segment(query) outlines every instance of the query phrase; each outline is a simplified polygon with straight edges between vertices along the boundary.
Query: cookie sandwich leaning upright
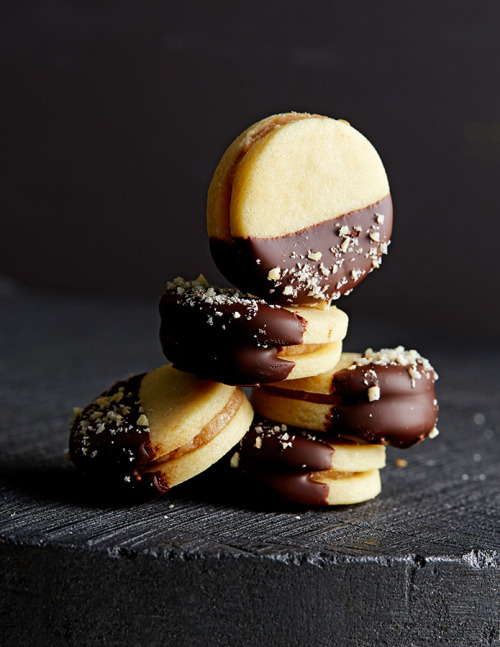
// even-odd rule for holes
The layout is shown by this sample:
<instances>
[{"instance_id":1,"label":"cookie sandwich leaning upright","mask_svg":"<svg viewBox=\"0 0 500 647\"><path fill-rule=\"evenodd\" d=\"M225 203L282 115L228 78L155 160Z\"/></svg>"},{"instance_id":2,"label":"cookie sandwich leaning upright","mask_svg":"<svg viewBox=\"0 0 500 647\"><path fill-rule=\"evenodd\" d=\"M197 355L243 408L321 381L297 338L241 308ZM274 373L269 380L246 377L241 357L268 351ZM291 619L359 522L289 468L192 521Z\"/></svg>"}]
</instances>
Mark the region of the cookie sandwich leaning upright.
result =
<instances>
[{"instance_id":1,"label":"cookie sandwich leaning upright","mask_svg":"<svg viewBox=\"0 0 500 647\"><path fill-rule=\"evenodd\" d=\"M241 388L199 379L194 375L178 371L169 364L151 372L137 375L117 382L83 409L76 409L70 432L69 455L90 488L97 488L102 494L110 496L146 498L163 494L172 488L204 471L228 452L243 436L249 428L253 417L252 407Z\"/></svg>"},{"instance_id":2,"label":"cookie sandwich leaning upright","mask_svg":"<svg viewBox=\"0 0 500 647\"><path fill-rule=\"evenodd\" d=\"M268 117L251 126L230 145L217 167L208 191L207 210L208 232L213 259L223 274L239 289L272 302L296 305L326 304L349 292L374 269L380 266L382 257L387 251L392 230L392 204L386 172L378 153L368 140L346 122L321 116L294 112Z\"/></svg>"}]
</instances>

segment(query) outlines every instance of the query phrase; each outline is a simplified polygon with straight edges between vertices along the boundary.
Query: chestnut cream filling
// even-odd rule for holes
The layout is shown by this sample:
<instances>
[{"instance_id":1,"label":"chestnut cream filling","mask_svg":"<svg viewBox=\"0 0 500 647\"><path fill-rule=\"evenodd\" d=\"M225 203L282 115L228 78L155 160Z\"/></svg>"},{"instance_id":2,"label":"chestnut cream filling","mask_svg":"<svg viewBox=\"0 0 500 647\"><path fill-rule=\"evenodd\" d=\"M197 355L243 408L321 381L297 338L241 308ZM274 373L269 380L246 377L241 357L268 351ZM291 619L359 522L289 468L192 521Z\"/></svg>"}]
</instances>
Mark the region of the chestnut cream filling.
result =
<instances>
[{"instance_id":1,"label":"chestnut cream filling","mask_svg":"<svg viewBox=\"0 0 500 647\"><path fill-rule=\"evenodd\" d=\"M296 345L284 346L277 356L281 358L291 356L296 356L305 354L310 353L319 349L327 345L328 344L300 344Z\"/></svg>"},{"instance_id":2,"label":"chestnut cream filling","mask_svg":"<svg viewBox=\"0 0 500 647\"><path fill-rule=\"evenodd\" d=\"M317 403L317 404L338 405L342 403L341 397L330 393L322 393L308 392L290 388L283 388L273 385L266 385L259 386L259 391L266 395L281 397L287 399L298 400Z\"/></svg>"},{"instance_id":3,"label":"chestnut cream filling","mask_svg":"<svg viewBox=\"0 0 500 647\"><path fill-rule=\"evenodd\" d=\"M332 470L331 471L313 472L310 475L313 480L319 480L322 478L333 480L340 480L345 478L349 478L361 473L362 472L343 472Z\"/></svg>"},{"instance_id":4,"label":"chestnut cream filling","mask_svg":"<svg viewBox=\"0 0 500 647\"><path fill-rule=\"evenodd\" d=\"M160 465L190 453L209 442L223 430L235 416L244 400L245 396L242 390L237 388L223 409L211 419L208 424L204 426L200 432L189 441L172 451L160 457L149 465L147 471L155 471Z\"/></svg>"}]
</instances>

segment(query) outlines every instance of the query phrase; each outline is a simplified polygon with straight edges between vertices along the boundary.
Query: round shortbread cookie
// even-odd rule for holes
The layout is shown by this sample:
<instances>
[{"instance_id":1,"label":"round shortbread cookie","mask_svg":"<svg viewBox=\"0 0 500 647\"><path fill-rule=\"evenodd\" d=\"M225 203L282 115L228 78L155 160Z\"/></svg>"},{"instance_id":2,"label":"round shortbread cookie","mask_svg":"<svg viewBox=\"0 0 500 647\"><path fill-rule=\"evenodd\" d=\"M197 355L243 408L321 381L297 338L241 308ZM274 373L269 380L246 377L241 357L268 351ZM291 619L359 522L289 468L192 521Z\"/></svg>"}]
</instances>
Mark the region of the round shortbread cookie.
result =
<instances>
[{"instance_id":1,"label":"round shortbread cookie","mask_svg":"<svg viewBox=\"0 0 500 647\"><path fill-rule=\"evenodd\" d=\"M287 113L269 117L251 126L231 144L215 171L208 193L207 218L212 255L221 272L241 290L260 296L269 301L288 304L309 304L335 299L349 292L373 269L380 266L382 255L387 252L392 228L392 205L386 173L377 152L367 139L346 122L317 115Z\"/></svg>"},{"instance_id":2,"label":"round shortbread cookie","mask_svg":"<svg viewBox=\"0 0 500 647\"><path fill-rule=\"evenodd\" d=\"M174 486L200 473L217 461L241 439L252 422L253 410L241 388L199 379L193 375L178 371L169 364L151 372L134 376L118 382L82 410L77 410L71 426L69 446L70 457L79 471L92 481L105 484L109 490L145 496L162 494Z\"/></svg>"},{"instance_id":3,"label":"round shortbread cookie","mask_svg":"<svg viewBox=\"0 0 500 647\"><path fill-rule=\"evenodd\" d=\"M240 385L254 385L314 375L325 370L337 362L341 354L342 340L347 333L348 318L346 314L334 306L323 309L307 307L288 308L244 295L239 290L210 286L201 275L196 281L188 281L178 278L167 284L159 306L161 318L160 338L164 354L177 368L217 382Z\"/></svg>"},{"instance_id":4,"label":"round shortbread cookie","mask_svg":"<svg viewBox=\"0 0 500 647\"><path fill-rule=\"evenodd\" d=\"M319 376L267 385L252 391L252 403L257 414L276 421L313 430L355 439L359 442L388 444L402 448L408 447L428 436L432 437L437 434L436 425L438 409L434 385L437 376L431 365L415 351L406 351L401 347L394 349L383 349L377 352L368 349L364 354L344 353L339 363L333 368Z\"/></svg>"},{"instance_id":5,"label":"round shortbread cookie","mask_svg":"<svg viewBox=\"0 0 500 647\"><path fill-rule=\"evenodd\" d=\"M380 492L380 479L378 469L385 467L385 445L359 445L351 441L329 442L302 430L284 425L275 425L271 422L257 419L240 443L238 450L232 457L231 463L250 484L254 483L267 492L287 501L302 505L330 505L356 503L372 498Z\"/></svg>"}]
</instances>

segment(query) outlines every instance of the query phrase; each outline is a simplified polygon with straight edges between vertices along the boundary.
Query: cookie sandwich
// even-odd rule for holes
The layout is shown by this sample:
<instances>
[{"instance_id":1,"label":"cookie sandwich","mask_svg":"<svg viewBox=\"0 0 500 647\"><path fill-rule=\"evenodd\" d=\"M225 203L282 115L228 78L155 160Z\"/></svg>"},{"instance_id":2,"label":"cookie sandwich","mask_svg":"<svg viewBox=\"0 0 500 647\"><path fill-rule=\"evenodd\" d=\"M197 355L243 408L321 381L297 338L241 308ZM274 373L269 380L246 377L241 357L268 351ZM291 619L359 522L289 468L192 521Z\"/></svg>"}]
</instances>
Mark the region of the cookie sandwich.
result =
<instances>
[{"instance_id":1,"label":"cookie sandwich","mask_svg":"<svg viewBox=\"0 0 500 647\"><path fill-rule=\"evenodd\" d=\"M358 503L372 499L381 492L380 469L385 466L385 445L357 444L353 441L339 439L333 440L326 438L324 434L313 434L302 429L262 419L256 418L250 430L241 441L237 451L232 455L231 464L250 490L264 499L271 498L299 506L343 505Z\"/></svg>"},{"instance_id":2,"label":"cookie sandwich","mask_svg":"<svg viewBox=\"0 0 500 647\"><path fill-rule=\"evenodd\" d=\"M176 370L169 364L154 371L119 381L84 408L76 410L70 433L69 456L77 468L88 480L112 493L134 494L144 497L159 495L204 471L233 448L250 428L254 411L241 388L199 379L193 375Z\"/></svg>"},{"instance_id":3,"label":"cookie sandwich","mask_svg":"<svg viewBox=\"0 0 500 647\"><path fill-rule=\"evenodd\" d=\"M330 301L348 293L374 269L379 267L388 247L392 230L392 202L385 169L376 150L367 139L343 120L337 120L318 115L292 112L268 117L251 126L230 145L216 169L208 192L207 209L208 232L213 259L226 278L239 289L273 302L299 305Z\"/></svg>"},{"instance_id":4,"label":"cookie sandwich","mask_svg":"<svg viewBox=\"0 0 500 647\"><path fill-rule=\"evenodd\" d=\"M203 378L234 385L255 385L316 375L338 362L342 350L342 341L347 333L348 316L334 305L322 309L297 306L283 306L252 297L232 288L221 288L211 285L201 276L192 282L179 278L167 283L159 305L161 319L160 340L165 357L178 369L191 372Z\"/></svg>"}]
</instances>

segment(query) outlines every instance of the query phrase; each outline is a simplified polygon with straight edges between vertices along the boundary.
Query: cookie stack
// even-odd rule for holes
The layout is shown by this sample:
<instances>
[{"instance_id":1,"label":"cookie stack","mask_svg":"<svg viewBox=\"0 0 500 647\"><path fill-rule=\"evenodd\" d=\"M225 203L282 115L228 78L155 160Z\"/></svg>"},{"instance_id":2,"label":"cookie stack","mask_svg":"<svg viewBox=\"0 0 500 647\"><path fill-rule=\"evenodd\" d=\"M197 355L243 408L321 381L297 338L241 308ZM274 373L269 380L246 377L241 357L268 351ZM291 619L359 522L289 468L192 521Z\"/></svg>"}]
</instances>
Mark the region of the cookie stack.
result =
<instances>
[{"instance_id":1,"label":"cookie stack","mask_svg":"<svg viewBox=\"0 0 500 647\"><path fill-rule=\"evenodd\" d=\"M362 354L341 353L349 318L333 304L379 265L388 248L392 229L392 204L385 170L375 148L348 123L316 115L289 113L270 117L250 127L230 145L216 169L207 197L208 232L213 260L235 288L221 288L209 284L202 275L192 281L179 278L168 282L160 302L162 350L172 364L117 385L75 416L70 439L70 456L82 473L135 491L162 492L205 469L240 441L231 463L252 483L284 500L304 505L357 503L374 497L380 492L379 469L385 465L385 444L407 447L434 433L437 411L434 389L435 373L425 358L401 347ZM254 386L251 407L241 386Z\"/></svg>"}]
</instances>

